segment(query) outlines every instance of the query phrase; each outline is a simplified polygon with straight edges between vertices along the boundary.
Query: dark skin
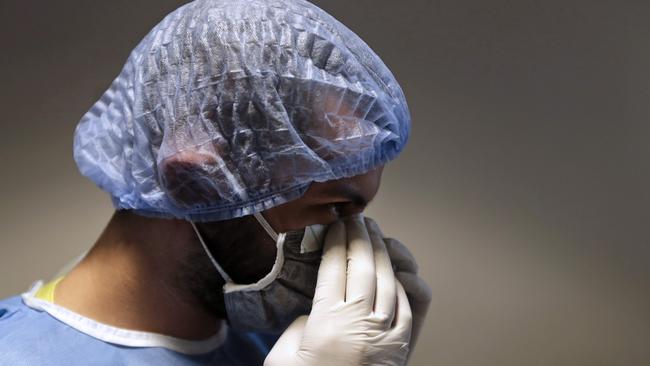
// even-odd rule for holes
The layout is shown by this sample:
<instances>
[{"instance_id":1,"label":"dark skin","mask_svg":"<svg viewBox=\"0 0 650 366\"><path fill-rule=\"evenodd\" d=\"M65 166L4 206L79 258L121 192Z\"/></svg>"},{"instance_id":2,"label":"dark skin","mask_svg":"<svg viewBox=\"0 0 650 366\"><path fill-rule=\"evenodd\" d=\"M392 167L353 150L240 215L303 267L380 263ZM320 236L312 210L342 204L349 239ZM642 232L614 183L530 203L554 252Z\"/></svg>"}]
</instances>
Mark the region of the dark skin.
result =
<instances>
[{"instance_id":1,"label":"dark skin","mask_svg":"<svg viewBox=\"0 0 650 366\"><path fill-rule=\"evenodd\" d=\"M118 211L113 216L102 234L86 257L61 281L56 290L55 303L99 322L122 328L159 333L186 339L205 339L218 331L219 320L224 317L221 293L222 280L203 251L190 224L185 220L152 218L136 215L128 211ZM378 191L383 166L362 175L320 183L313 183L301 198L267 210L262 213L277 233L300 229L313 224L329 224L345 216L362 212ZM212 253L235 281L242 283L255 282L269 271L275 259L275 244L251 215L241 218L217 222L201 223L196 224Z\"/></svg>"}]
</instances>

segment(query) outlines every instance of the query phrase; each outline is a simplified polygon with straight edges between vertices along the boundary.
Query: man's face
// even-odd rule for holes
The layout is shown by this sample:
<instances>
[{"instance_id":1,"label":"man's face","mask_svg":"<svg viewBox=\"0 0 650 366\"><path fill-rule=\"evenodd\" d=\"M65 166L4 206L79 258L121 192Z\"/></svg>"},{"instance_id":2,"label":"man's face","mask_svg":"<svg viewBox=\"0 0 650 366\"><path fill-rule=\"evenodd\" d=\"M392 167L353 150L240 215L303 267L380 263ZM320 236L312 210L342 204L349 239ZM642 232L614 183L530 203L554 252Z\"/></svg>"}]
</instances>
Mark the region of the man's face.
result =
<instances>
[{"instance_id":1,"label":"man's face","mask_svg":"<svg viewBox=\"0 0 650 366\"><path fill-rule=\"evenodd\" d=\"M330 224L343 217L362 212L366 206L375 196L379 188L383 166L361 175L325 182L313 182L302 197L279 206L267 210L262 213L277 233L300 229L315 224ZM210 251L223 268L235 282L244 284L256 282L270 272L276 258L276 244L252 215L230 220L214 222L197 223L197 227ZM186 260L186 270L180 274L182 285L190 289L209 310L223 317L225 313L221 288L223 283L198 244Z\"/></svg>"}]
</instances>

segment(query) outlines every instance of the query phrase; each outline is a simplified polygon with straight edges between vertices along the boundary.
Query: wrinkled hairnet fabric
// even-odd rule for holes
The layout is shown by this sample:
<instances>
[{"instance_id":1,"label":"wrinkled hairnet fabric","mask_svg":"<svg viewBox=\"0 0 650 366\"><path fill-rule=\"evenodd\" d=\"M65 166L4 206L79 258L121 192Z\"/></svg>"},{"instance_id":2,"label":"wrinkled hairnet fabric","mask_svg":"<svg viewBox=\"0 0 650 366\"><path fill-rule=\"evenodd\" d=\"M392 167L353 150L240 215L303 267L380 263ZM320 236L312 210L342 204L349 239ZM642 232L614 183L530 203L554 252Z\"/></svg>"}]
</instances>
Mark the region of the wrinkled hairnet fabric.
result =
<instances>
[{"instance_id":1,"label":"wrinkled hairnet fabric","mask_svg":"<svg viewBox=\"0 0 650 366\"><path fill-rule=\"evenodd\" d=\"M396 157L407 142L410 126L409 111L400 86L378 56L354 33L315 5L300 0L199 0L187 4L168 15L133 50L121 72L98 102L85 114L76 129L74 139L74 157L81 172L110 194L117 209L131 209L148 216L173 217L199 221L220 220L252 214L300 197L312 181L320 182L362 174Z\"/></svg>"}]
</instances>

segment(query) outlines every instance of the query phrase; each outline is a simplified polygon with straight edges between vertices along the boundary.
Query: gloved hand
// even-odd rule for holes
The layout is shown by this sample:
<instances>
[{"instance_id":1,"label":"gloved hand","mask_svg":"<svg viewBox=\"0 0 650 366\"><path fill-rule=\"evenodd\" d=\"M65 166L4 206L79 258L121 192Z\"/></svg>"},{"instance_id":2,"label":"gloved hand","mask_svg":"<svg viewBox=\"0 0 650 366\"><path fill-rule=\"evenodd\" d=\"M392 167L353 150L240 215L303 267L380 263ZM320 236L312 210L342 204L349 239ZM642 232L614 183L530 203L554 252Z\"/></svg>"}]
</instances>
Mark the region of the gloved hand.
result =
<instances>
[{"instance_id":1,"label":"gloved hand","mask_svg":"<svg viewBox=\"0 0 650 366\"><path fill-rule=\"evenodd\" d=\"M432 292L429 286L417 275L418 269L418 265L414 257L404 244L395 239L389 238L385 238L378 225L372 218L365 218L367 228L371 237L374 241L382 237L386 246L396 277L404 288L407 294L413 317L411 338L409 346L413 351L424 322L432 297Z\"/></svg>"},{"instance_id":2,"label":"gloved hand","mask_svg":"<svg viewBox=\"0 0 650 366\"><path fill-rule=\"evenodd\" d=\"M325 241L312 310L309 316L302 316L293 322L276 343L265 360L265 366L342 366L381 365L400 366L406 363L411 332L411 311L404 288L395 278L384 241L376 235L371 238L362 218L358 216L330 226Z\"/></svg>"}]
</instances>

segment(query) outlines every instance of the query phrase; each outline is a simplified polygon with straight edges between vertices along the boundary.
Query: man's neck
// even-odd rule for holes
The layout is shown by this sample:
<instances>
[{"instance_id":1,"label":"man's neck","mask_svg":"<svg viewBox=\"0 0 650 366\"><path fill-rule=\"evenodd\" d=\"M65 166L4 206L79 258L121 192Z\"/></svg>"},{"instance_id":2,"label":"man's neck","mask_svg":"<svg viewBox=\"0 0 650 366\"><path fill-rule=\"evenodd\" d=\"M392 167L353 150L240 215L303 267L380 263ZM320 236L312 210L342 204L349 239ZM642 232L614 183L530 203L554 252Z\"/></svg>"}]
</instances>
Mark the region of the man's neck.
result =
<instances>
[{"instance_id":1,"label":"man's neck","mask_svg":"<svg viewBox=\"0 0 650 366\"><path fill-rule=\"evenodd\" d=\"M99 322L120 328L158 333L185 339L198 340L208 338L219 330L219 318L205 310L195 302L191 294L185 292L174 283L174 273L178 269L180 261L187 253L187 249L194 239L189 223L179 220L154 219L118 212L112 218L106 228L89 253L57 286L55 296L56 304Z\"/></svg>"}]
</instances>

